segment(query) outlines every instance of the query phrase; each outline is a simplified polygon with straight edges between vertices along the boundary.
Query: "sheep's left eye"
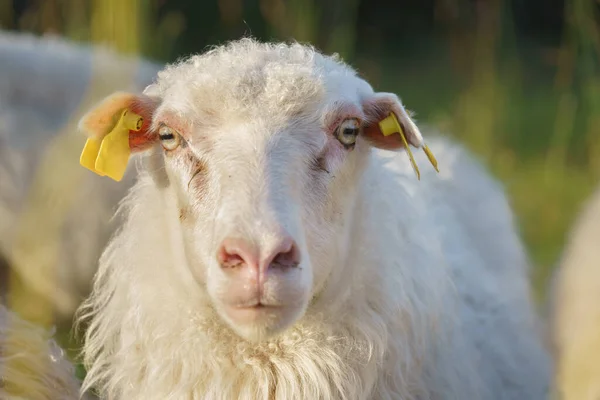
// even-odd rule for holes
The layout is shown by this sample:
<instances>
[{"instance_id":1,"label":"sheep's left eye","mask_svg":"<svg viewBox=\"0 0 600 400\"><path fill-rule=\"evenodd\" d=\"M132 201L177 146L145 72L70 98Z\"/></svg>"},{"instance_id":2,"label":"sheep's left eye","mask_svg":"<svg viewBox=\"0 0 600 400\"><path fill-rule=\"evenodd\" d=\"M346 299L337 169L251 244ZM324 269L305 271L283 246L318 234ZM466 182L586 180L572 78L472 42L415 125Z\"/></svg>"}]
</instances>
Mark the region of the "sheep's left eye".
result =
<instances>
[{"instance_id":1,"label":"sheep's left eye","mask_svg":"<svg viewBox=\"0 0 600 400\"><path fill-rule=\"evenodd\" d=\"M174 130L166 125L162 125L159 129L158 135L164 149L168 151L175 150L180 145L181 139L179 134Z\"/></svg>"},{"instance_id":2,"label":"sheep's left eye","mask_svg":"<svg viewBox=\"0 0 600 400\"><path fill-rule=\"evenodd\" d=\"M353 118L345 120L338 126L336 133L336 138L346 147L350 147L354 145L356 141L359 134L360 128L360 124L358 120Z\"/></svg>"}]
</instances>

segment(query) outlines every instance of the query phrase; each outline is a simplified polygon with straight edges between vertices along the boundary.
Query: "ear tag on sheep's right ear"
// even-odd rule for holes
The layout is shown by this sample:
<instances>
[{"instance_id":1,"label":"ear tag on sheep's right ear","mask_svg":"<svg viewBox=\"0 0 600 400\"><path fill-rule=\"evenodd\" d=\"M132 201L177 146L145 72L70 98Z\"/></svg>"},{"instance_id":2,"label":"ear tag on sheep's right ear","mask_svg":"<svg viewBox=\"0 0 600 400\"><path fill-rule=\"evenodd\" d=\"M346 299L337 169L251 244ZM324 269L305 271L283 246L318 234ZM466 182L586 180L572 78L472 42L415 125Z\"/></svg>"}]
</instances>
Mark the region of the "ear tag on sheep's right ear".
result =
<instances>
[{"instance_id":1,"label":"ear tag on sheep's right ear","mask_svg":"<svg viewBox=\"0 0 600 400\"><path fill-rule=\"evenodd\" d=\"M101 142L95 138L91 137L87 139L80 157L80 165L103 177L105 175L95 168L96 159L100 150Z\"/></svg>"},{"instance_id":2,"label":"ear tag on sheep's right ear","mask_svg":"<svg viewBox=\"0 0 600 400\"><path fill-rule=\"evenodd\" d=\"M116 181L120 181L125 173L131 151L129 143L129 134L130 130L137 131L141 129L143 121L142 117L126 109L122 113L115 127L102 140L94 166L96 171L111 178Z\"/></svg>"},{"instance_id":3,"label":"ear tag on sheep's right ear","mask_svg":"<svg viewBox=\"0 0 600 400\"><path fill-rule=\"evenodd\" d=\"M385 136L389 136L395 133L399 134L402 140L410 160L412 166L417 176L418 180L420 180L420 172L417 166L407 140L406 135L402 127L398 121L393 111L389 116L379 122L379 126L383 135ZM436 171L439 172L437 161L431 151L426 144L423 144L423 150Z\"/></svg>"}]
</instances>

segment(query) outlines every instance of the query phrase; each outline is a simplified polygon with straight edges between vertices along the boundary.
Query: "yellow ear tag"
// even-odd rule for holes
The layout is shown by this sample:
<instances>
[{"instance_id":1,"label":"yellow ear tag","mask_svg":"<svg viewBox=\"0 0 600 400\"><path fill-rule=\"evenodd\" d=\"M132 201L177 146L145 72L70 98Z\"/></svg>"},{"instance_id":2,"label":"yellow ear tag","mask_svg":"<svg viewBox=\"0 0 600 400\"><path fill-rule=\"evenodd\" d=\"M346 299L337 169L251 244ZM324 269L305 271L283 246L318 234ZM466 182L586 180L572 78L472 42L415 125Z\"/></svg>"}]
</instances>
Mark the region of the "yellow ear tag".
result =
<instances>
[{"instance_id":1,"label":"yellow ear tag","mask_svg":"<svg viewBox=\"0 0 600 400\"><path fill-rule=\"evenodd\" d=\"M114 129L105 136L101 143L95 163L95 170L111 178L116 181L120 181L124 175L128 162L130 154L129 139L129 130L138 131L141 129L143 121L142 117L126 109L122 113Z\"/></svg>"},{"instance_id":2,"label":"yellow ear tag","mask_svg":"<svg viewBox=\"0 0 600 400\"><path fill-rule=\"evenodd\" d=\"M94 138L88 138L85 144L84 148L80 157L80 164L84 167L101 176L105 175L99 171L95 170L95 164L98 153L100 149L101 142Z\"/></svg>"},{"instance_id":3,"label":"yellow ear tag","mask_svg":"<svg viewBox=\"0 0 600 400\"><path fill-rule=\"evenodd\" d=\"M405 134L394 113L390 113L390 115L381 121L379 122L379 126L384 136L389 136L395 133L399 133L405 146L405 149L409 157L412 166L417 176L418 180L420 180L420 173L413 156L406 138Z\"/></svg>"},{"instance_id":4,"label":"yellow ear tag","mask_svg":"<svg viewBox=\"0 0 600 400\"><path fill-rule=\"evenodd\" d=\"M423 149L430 162L433 166L437 173L438 172L439 173L438 165L437 161L435 157L431 151L426 144L424 144Z\"/></svg>"},{"instance_id":5,"label":"yellow ear tag","mask_svg":"<svg viewBox=\"0 0 600 400\"><path fill-rule=\"evenodd\" d=\"M418 180L420 180L420 173L413 156L406 138L406 136L394 113L390 113L390 115L384 119L379 122L379 126L384 136L389 136L395 133L399 133L404 144L412 166L417 176ZM426 144L423 144L423 149L430 162L433 166L435 170L439 173L438 165L436 160L433 154Z\"/></svg>"}]
</instances>

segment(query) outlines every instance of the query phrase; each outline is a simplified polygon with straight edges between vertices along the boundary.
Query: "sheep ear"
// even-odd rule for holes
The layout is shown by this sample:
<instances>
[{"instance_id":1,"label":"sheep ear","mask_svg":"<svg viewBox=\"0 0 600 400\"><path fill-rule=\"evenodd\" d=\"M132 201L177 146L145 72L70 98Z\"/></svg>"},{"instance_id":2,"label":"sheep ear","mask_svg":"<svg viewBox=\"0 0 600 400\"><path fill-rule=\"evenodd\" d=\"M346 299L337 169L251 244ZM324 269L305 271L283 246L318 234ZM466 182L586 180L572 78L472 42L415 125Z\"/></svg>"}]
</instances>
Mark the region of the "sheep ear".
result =
<instances>
[{"instance_id":1,"label":"sheep ear","mask_svg":"<svg viewBox=\"0 0 600 400\"><path fill-rule=\"evenodd\" d=\"M382 131L381 123L392 114L397 120L405 135L407 142L415 148L420 148L423 144L423 139L420 131L402 104L399 98L394 93L376 93L363 102L363 109L367 118L365 127L363 133L373 146L388 150L398 150L404 148L405 144L400 135L388 134Z\"/></svg>"},{"instance_id":2,"label":"sheep ear","mask_svg":"<svg viewBox=\"0 0 600 400\"><path fill-rule=\"evenodd\" d=\"M437 161L429 149L424 143L422 135L420 131L398 97L392 93L376 93L363 101L362 105L366 118L363 133L364 137L375 147L388 150L399 150L404 148L408 154L412 165L418 178L420 179L420 173L409 146L423 149L431 163L438 172Z\"/></svg>"},{"instance_id":3,"label":"sheep ear","mask_svg":"<svg viewBox=\"0 0 600 400\"><path fill-rule=\"evenodd\" d=\"M80 158L81 165L101 176L107 176L117 181L121 180L125 172L130 154L143 151L149 149L159 138L149 130L154 112L159 102L154 98L144 95L138 95L122 92L117 92L104 99L83 116L78 125L79 129L86 134L88 138Z\"/></svg>"}]
</instances>

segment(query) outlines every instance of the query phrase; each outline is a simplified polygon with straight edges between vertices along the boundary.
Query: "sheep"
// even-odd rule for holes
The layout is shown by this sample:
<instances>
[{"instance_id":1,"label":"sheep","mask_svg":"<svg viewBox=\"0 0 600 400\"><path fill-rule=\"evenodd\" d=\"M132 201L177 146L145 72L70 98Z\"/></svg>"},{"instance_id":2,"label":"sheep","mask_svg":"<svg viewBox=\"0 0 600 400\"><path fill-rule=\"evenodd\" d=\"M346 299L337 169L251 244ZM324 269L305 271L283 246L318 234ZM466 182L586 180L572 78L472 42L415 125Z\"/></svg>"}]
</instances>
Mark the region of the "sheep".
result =
<instances>
[{"instance_id":1,"label":"sheep","mask_svg":"<svg viewBox=\"0 0 600 400\"><path fill-rule=\"evenodd\" d=\"M138 160L138 178L117 211L124 221L102 254L91 294L78 311L76 321L87 324L82 352L87 374L82 390L95 388L103 399L540 399L549 394L552 364L542 339L528 287L528 259L517 232L510 207L501 187L463 147L441 136L428 143L439 159L440 173L423 166L418 181L407 158L396 155L404 147L401 134L384 135L378 123L386 117L399 119L406 140L413 148L425 148L420 130L395 94L376 91L337 55L324 55L306 43L264 43L248 36L166 66L142 93L116 92L91 108L78 125L90 140L101 141L114 129L113 121L126 110L137 122L128 137L133 158ZM428 162L424 152L415 153L417 166Z\"/></svg>"},{"instance_id":2,"label":"sheep","mask_svg":"<svg viewBox=\"0 0 600 400\"><path fill-rule=\"evenodd\" d=\"M79 400L80 381L76 378L73 365L65 356L63 351L52 338L52 333L27 321L15 313L8 310L4 305L0 304L0 399L7 400ZM84 400L92 397L83 396Z\"/></svg>"},{"instance_id":3,"label":"sheep","mask_svg":"<svg viewBox=\"0 0 600 400\"><path fill-rule=\"evenodd\" d=\"M89 292L100 254L119 221L109 221L119 201L133 183L135 174L129 171L121 185L108 181L75 167L82 138L77 132L76 125L86 108L119 87L139 91L151 82L159 68L156 64L139 58L122 56L104 47L78 44L53 36L44 37L0 31L0 154L0 254L7 259L12 272L11 283L19 282L24 291L19 294L18 284L12 285L11 295L19 296L18 311L45 325L49 317L55 317L59 324L71 324L74 311Z\"/></svg>"},{"instance_id":4,"label":"sheep","mask_svg":"<svg viewBox=\"0 0 600 400\"><path fill-rule=\"evenodd\" d=\"M556 360L556 389L563 400L594 400L600 398L600 364L598 360L600 348L600 250L597 246L600 242L600 189L597 189L585 206L570 232L565 249L554 272L548 297L550 305L551 335L554 356Z\"/></svg>"}]
</instances>

